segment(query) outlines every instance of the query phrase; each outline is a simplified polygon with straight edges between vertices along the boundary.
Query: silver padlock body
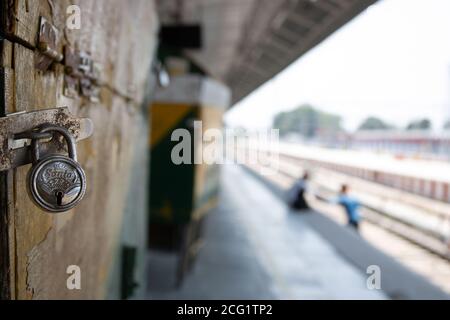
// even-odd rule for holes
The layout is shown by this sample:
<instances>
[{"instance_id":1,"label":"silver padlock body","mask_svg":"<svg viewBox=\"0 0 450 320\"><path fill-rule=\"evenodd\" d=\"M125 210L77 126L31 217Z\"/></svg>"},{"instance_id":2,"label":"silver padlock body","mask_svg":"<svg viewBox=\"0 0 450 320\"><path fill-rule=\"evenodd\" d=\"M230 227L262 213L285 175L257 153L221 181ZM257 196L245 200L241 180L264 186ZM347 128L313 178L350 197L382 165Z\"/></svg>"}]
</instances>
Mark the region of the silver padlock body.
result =
<instances>
[{"instance_id":1,"label":"silver padlock body","mask_svg":"<svg viewBox=\"0 0 450 320\"><path fill-rule=\"evenodd\" d=\"M42 159L33 166L30 171L29 182L29 190L32 198L38 206L47 211L55 213L69 210L78 204L84 196L86 188L86 179L84 171L78 163L67 156L59 155L51 155Z\"/></svg>"}]
</instances>

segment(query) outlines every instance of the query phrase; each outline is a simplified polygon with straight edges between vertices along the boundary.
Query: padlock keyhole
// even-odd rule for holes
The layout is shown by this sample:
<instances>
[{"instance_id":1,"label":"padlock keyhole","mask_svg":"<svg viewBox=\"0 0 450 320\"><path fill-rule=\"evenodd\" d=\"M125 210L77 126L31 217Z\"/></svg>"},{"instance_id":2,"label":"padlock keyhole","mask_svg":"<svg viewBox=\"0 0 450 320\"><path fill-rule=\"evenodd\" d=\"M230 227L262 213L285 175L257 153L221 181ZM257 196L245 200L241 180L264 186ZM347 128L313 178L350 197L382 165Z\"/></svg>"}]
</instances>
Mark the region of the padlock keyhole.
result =
<instances>
[{"instance_id":1,"label":"padlock keyhole","mask_svg":"<svg viewBox=\"0 0 450 320\"><path fill-rule=\"evenodd\" d=\"M56 192L57 204L59 206L63 205L62 204L63 194L64 196L63 192L59 191Z\"/></svg>"}]
</instances>

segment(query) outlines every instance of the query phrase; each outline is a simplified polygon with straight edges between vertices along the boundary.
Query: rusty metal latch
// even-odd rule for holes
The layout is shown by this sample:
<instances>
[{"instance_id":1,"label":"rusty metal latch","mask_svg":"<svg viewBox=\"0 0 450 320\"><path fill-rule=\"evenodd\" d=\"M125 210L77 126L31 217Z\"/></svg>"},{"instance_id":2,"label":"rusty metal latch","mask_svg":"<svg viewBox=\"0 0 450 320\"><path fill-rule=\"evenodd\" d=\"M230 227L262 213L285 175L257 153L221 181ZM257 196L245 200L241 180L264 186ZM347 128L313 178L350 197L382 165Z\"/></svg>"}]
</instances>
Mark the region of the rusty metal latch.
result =
<instances>
[{"instance_id":1,"label":"rusty metal latch","mask_svg":"<svg viewBox=\"0 0 450 320\"><path fill-rule=\"evenodd\" d=\"M35 67L40 70L44 71L48 69L50 65L54 62L61 62L63 59L63 54L57 51L58 35L58 29L54 26L43 17L40 17L40 22L38 38L38 43L37 47L39 54L36 59Z\"/></svg>"},{"instance_id":2,"label":"rusty metal latch","mask_svg":"<svg viewBox=\"0 0 450 320\"><path fill-rule=\"evenodd\" d=\"M60 62L65 65L64 86L64 95L71 98L76 98L79 94L95 102L99 101L100 91L99 81L100 77L100 68L99 64L95 63L91 56L88 52L77 50L73 50L68 44L64 48L64 54L58 52L58 46L59 36L58 29L48 21L45 17L41 16L40 21L37 46L38 54L36 57L35 67L40 70L46 71L53 62Z\"/></svg>"},{"instance_id":3,"label":"rusty metal latch","mask_svg":"<svg viewBox=\"0 0 450 320\"><path fill-rule=\"evenodd\" d=\"M88 118L76 118L71 115L67 107L60 108L48 109L30 112L22 112L9 115L5 117L0 117L0 171L9 170L32 162L32 158L30 152L30 143L32 138L47 139L46 143L41 144L43 152L49 152L58 153L64 151L65 144L56 139L52 139L50 135L40 134L32 129L48 124L56 125L67 129L77 142L91 136L93 132L93 122Z\"/></svg>"}]
</instances>

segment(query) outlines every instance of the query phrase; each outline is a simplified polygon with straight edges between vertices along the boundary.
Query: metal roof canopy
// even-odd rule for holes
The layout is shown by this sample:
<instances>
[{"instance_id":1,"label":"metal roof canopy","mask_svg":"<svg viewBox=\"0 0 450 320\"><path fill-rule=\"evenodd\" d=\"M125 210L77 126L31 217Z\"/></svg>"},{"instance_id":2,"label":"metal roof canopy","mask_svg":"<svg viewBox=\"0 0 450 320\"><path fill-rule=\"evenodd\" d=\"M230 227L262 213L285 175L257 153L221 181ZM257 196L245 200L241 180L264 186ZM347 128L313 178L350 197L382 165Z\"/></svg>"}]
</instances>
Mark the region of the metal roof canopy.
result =
<instances>
[{"instance_id":1,"label":"metal roof canopy","mask_svg":"<svg viewBox=\"0 0 450 320\"><path fill-rule=\"evenodd\" d=\"M201 23L203 27L203 48L199 50L187 50L186 54L201 67L209 72L211 76L226 83L232 89L233 103L239 101L285 68L377 0L157 0L161 24L180 23Z\"/></svg>"}]
</instances>

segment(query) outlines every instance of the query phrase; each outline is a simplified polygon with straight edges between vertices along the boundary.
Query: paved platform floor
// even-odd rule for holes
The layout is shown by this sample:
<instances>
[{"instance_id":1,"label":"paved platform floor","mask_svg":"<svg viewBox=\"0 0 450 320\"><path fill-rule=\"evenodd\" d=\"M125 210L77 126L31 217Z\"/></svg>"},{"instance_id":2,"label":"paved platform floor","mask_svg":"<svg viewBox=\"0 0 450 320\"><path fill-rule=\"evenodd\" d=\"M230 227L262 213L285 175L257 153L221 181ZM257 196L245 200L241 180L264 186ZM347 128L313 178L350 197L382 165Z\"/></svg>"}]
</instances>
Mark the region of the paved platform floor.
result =
<instances>
[{"instance_id":1,"label":"paved platform floor","mask_svg":"<svg viewBox=\"0 0 450 320\"><path fill-rule=\"evenodd\" d=\"M176 257L168 253L149 252L149 285L148 298L153 299L385 299L386 295L380 290L369 290L366 286L367 275L362 272L341 256L334 248L309 225L304 215L290 212L283 202L264 185L240 166L223 166L221 197L219 207L210 214L205 222L204 242L196 262L180 288L174 288L174 278Z\"/></svg>"}]
</instances>

